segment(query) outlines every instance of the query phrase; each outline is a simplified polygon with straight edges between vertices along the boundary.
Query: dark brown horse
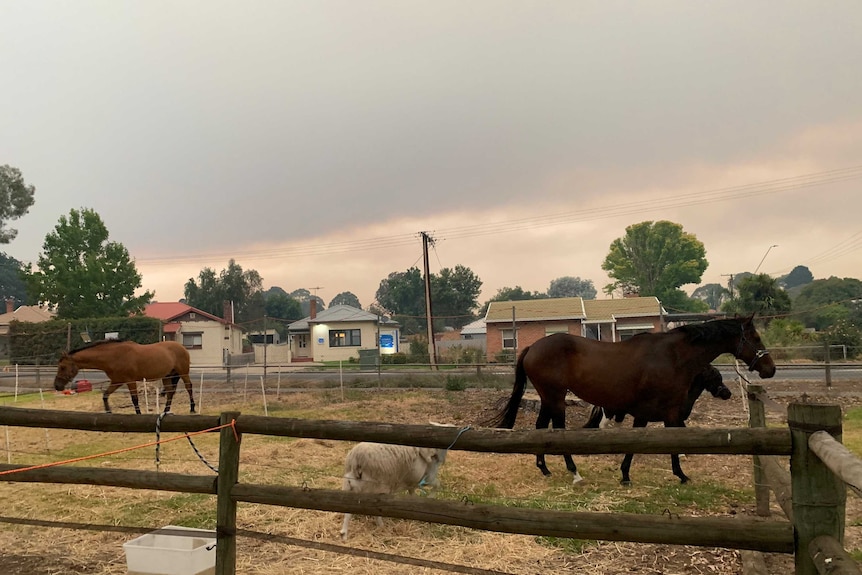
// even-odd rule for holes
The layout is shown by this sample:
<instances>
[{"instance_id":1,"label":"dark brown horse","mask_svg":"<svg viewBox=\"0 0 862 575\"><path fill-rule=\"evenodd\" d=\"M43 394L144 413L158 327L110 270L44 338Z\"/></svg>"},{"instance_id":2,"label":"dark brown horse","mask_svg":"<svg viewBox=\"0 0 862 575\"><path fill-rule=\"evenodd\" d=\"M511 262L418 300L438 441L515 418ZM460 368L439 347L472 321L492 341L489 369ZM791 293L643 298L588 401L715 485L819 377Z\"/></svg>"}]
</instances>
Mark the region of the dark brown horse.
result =
<instances>
[{"instance_id":1,"label":"dark brown horse","mask_svg":"<svg viewBox=\"0 0 862 575\"><path fill-rule=\"evenodd\" d=\"M704 390L708 391L715 397L726 400L732 396L731 390L724 385L722 376L719 370L710 365L702 372L695 377L688 392L685 404L682 411L683 428L691 412L695 403ZM621 411L613 411L594 405L587 422L583 427L588 428L604 427L612 420L620 424L628 413ZM627 486L631 482L629 473L631 465L633 454L626 454L620 467L622 475L621 483ZM672 471L685 484L689 479L681 469L679 454L671 454ZM645 427L649 421L636 418L633 427Z\"/></svg>"},{"instance_id":2,"label":"dark brown horse","mask_svg":"<svg viewBox=\"0 0 862 575\"><path fill-rule=\"evenodd\" d=\"M553 423L554 428L565 428L565 399L568 390L586 402L604 407L614 413L623 412L645 421L663 421L667 427L683 427L687 396L693 380L719 355L729 353L746 364L751 372L756 369L762 378L773 377L776 368L763 344L751 317L715 320L677 327L667 332L642 334L623 342L602 342L567 334L555 334L544 337L522 351L517 362L513 391L505 407L487 423L494 427L513 428L528 378L542 400L535 428L543 429ZM564 459L576 482L581 479L571 455L565 454ZM543 454L537 454L536 464L545 476L549 474Z\"/></svg>"},{"instance_id":3,"label":"dark brown horse","mask_svg":"<svg viewBox=\"0 0 862 575\"><path fill-rule=\"evenodd\" d=\"M190 364L189 353L181 343L167 341L144 345L129 341L113 340L95 342L77 350L67 353L63 353L58 363L58 370L55 377L54 386L57 391L63 391L81 369L97 369L103 371L110 380L110 384L104 391L102 397L106 413L111 413L107 397L124 384L128 386L136 413L141 414L137 391L137 382L145 379L152 381L161 379L166 393L165 413L169 412L178 381L181 377L189 394L190 413L195 412L192 384L189 376Z\"/></svg>"}]
</instances>

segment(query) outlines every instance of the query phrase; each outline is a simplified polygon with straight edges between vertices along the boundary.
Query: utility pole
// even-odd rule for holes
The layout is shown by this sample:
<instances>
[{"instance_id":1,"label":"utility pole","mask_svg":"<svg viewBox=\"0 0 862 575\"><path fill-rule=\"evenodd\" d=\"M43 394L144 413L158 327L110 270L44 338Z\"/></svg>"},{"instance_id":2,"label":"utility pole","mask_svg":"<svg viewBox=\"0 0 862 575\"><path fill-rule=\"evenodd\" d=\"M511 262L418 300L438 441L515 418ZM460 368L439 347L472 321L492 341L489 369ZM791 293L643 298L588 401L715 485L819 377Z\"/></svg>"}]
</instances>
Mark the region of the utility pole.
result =
<instances>
[{"instance_id":1,"label":"utility pole","mask_svg":"<svg viewBox=\"0 0 862 575\"><path fill-rule=\"evenodd\" d=\"M728 283L728 287L730 294L730 299L733 300L734 298L734 287L733 280L734 274L722 274L723 277L729 277Z\"/></svg>"},{"instance_id":2,"label":"utility pole","mask_svg":"<svg viewBox=\"0 0 862 575\"><path fill-rule=\"evenodd\" d=\"M437 370L436 357L436 345L434 340L432 316L431 313L431 292L428 248L429 244L433 246L435 240L427 232L419 232L422 238L423 244L423 257L425 280L425 296L426 310L427 326L428 348L431 368Z\"/></svg>"}]
</instances>

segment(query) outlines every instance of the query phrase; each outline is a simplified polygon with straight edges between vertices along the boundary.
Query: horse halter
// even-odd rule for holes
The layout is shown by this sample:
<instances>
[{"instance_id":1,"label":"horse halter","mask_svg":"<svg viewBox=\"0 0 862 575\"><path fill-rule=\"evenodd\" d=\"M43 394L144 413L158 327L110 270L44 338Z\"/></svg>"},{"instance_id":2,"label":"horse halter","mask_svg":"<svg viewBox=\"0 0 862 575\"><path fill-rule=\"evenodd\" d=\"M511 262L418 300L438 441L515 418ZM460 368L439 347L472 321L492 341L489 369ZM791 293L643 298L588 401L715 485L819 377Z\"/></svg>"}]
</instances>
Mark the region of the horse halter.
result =
<instances>
[{"instance_id":1,"label":"horse halter","mask_svg":"<svg viewBox=\"0 0 862 575\"><path fill-rule=\"evenodd\" d=\"M748 371L754 371L757 362L765 356L770 354L767 349L758 349L745 338L745 328L741 326L742 333L740 338L736 356L739 360L744 346L746 343L754 350L755 354L753 359L748 365Z\"/></svg>"}]
</instances>

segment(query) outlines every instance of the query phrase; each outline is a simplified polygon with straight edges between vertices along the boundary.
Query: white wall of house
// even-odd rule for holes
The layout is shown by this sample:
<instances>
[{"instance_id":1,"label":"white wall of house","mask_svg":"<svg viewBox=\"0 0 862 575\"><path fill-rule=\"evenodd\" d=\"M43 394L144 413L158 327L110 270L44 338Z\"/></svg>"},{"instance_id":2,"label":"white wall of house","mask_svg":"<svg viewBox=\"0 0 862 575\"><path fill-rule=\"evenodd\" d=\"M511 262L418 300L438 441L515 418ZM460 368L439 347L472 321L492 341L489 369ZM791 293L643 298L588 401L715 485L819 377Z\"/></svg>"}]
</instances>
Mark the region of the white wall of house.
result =
<instances>
[{"instance_id":1,"label":"white wall of house","mask_svg":"<svg viewBox=\"0 0 862 575\"><path fill-rule=\"evenodd\" d=\"M266 363L267 365L286 364L291 362L292 356L290 346L287 343L271 344L265 346L262 344L253 344L255 356L255 363L261 364Z\"/></svg>"},{"instance_id":2,"label":"white wall of house","mask_svg":"<svg viewBox=\"0 0 862 575\"><path fill-rule=\"evenodd\" d=\"M213 321L184 321L176 334L176 341L183 344L188 349L192 367L203 366L219 366L223 365L224 350L227 349L234 354L242 353L242 331L232 326Z\"/></svg>"},{"instance_id":3,"label":"white wall of house","mask_svg":"<svg viewBox=\"0 0 862 575\"><path fill-rule=\"evenodd\" d=\"M375 322L339 322L331 324L310 324L312 357L315 362L334 361L347 361L352 357L358 360L360 349L378 349L377 338L378 328ZM350 335L356 334L354 330L359 330L359 345L330 346L330 338L331 332L350 332ZM345 342L355 344L355 338Z\"/></svg>"}]
</instances>

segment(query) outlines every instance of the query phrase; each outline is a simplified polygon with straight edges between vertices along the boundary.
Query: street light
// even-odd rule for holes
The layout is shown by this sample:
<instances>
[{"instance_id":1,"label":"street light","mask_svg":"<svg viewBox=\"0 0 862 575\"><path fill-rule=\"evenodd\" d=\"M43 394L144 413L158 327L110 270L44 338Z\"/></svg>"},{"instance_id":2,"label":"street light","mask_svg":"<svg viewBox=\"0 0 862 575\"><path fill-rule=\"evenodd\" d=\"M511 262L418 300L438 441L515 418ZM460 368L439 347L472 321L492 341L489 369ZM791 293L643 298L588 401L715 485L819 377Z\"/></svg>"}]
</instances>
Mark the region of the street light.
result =
<instances>
[{"instance_id":1,"label":"street light","mask_svg":"<svg viewBox=\"0 0 862 575\"><path fill-rule=\"evenodd\" d=\"M777 243L769 247L766 251L763 257L755 270L754 274L756 275L762 264L773 247L778 247Z\"/></svg>"}]
</instances>

